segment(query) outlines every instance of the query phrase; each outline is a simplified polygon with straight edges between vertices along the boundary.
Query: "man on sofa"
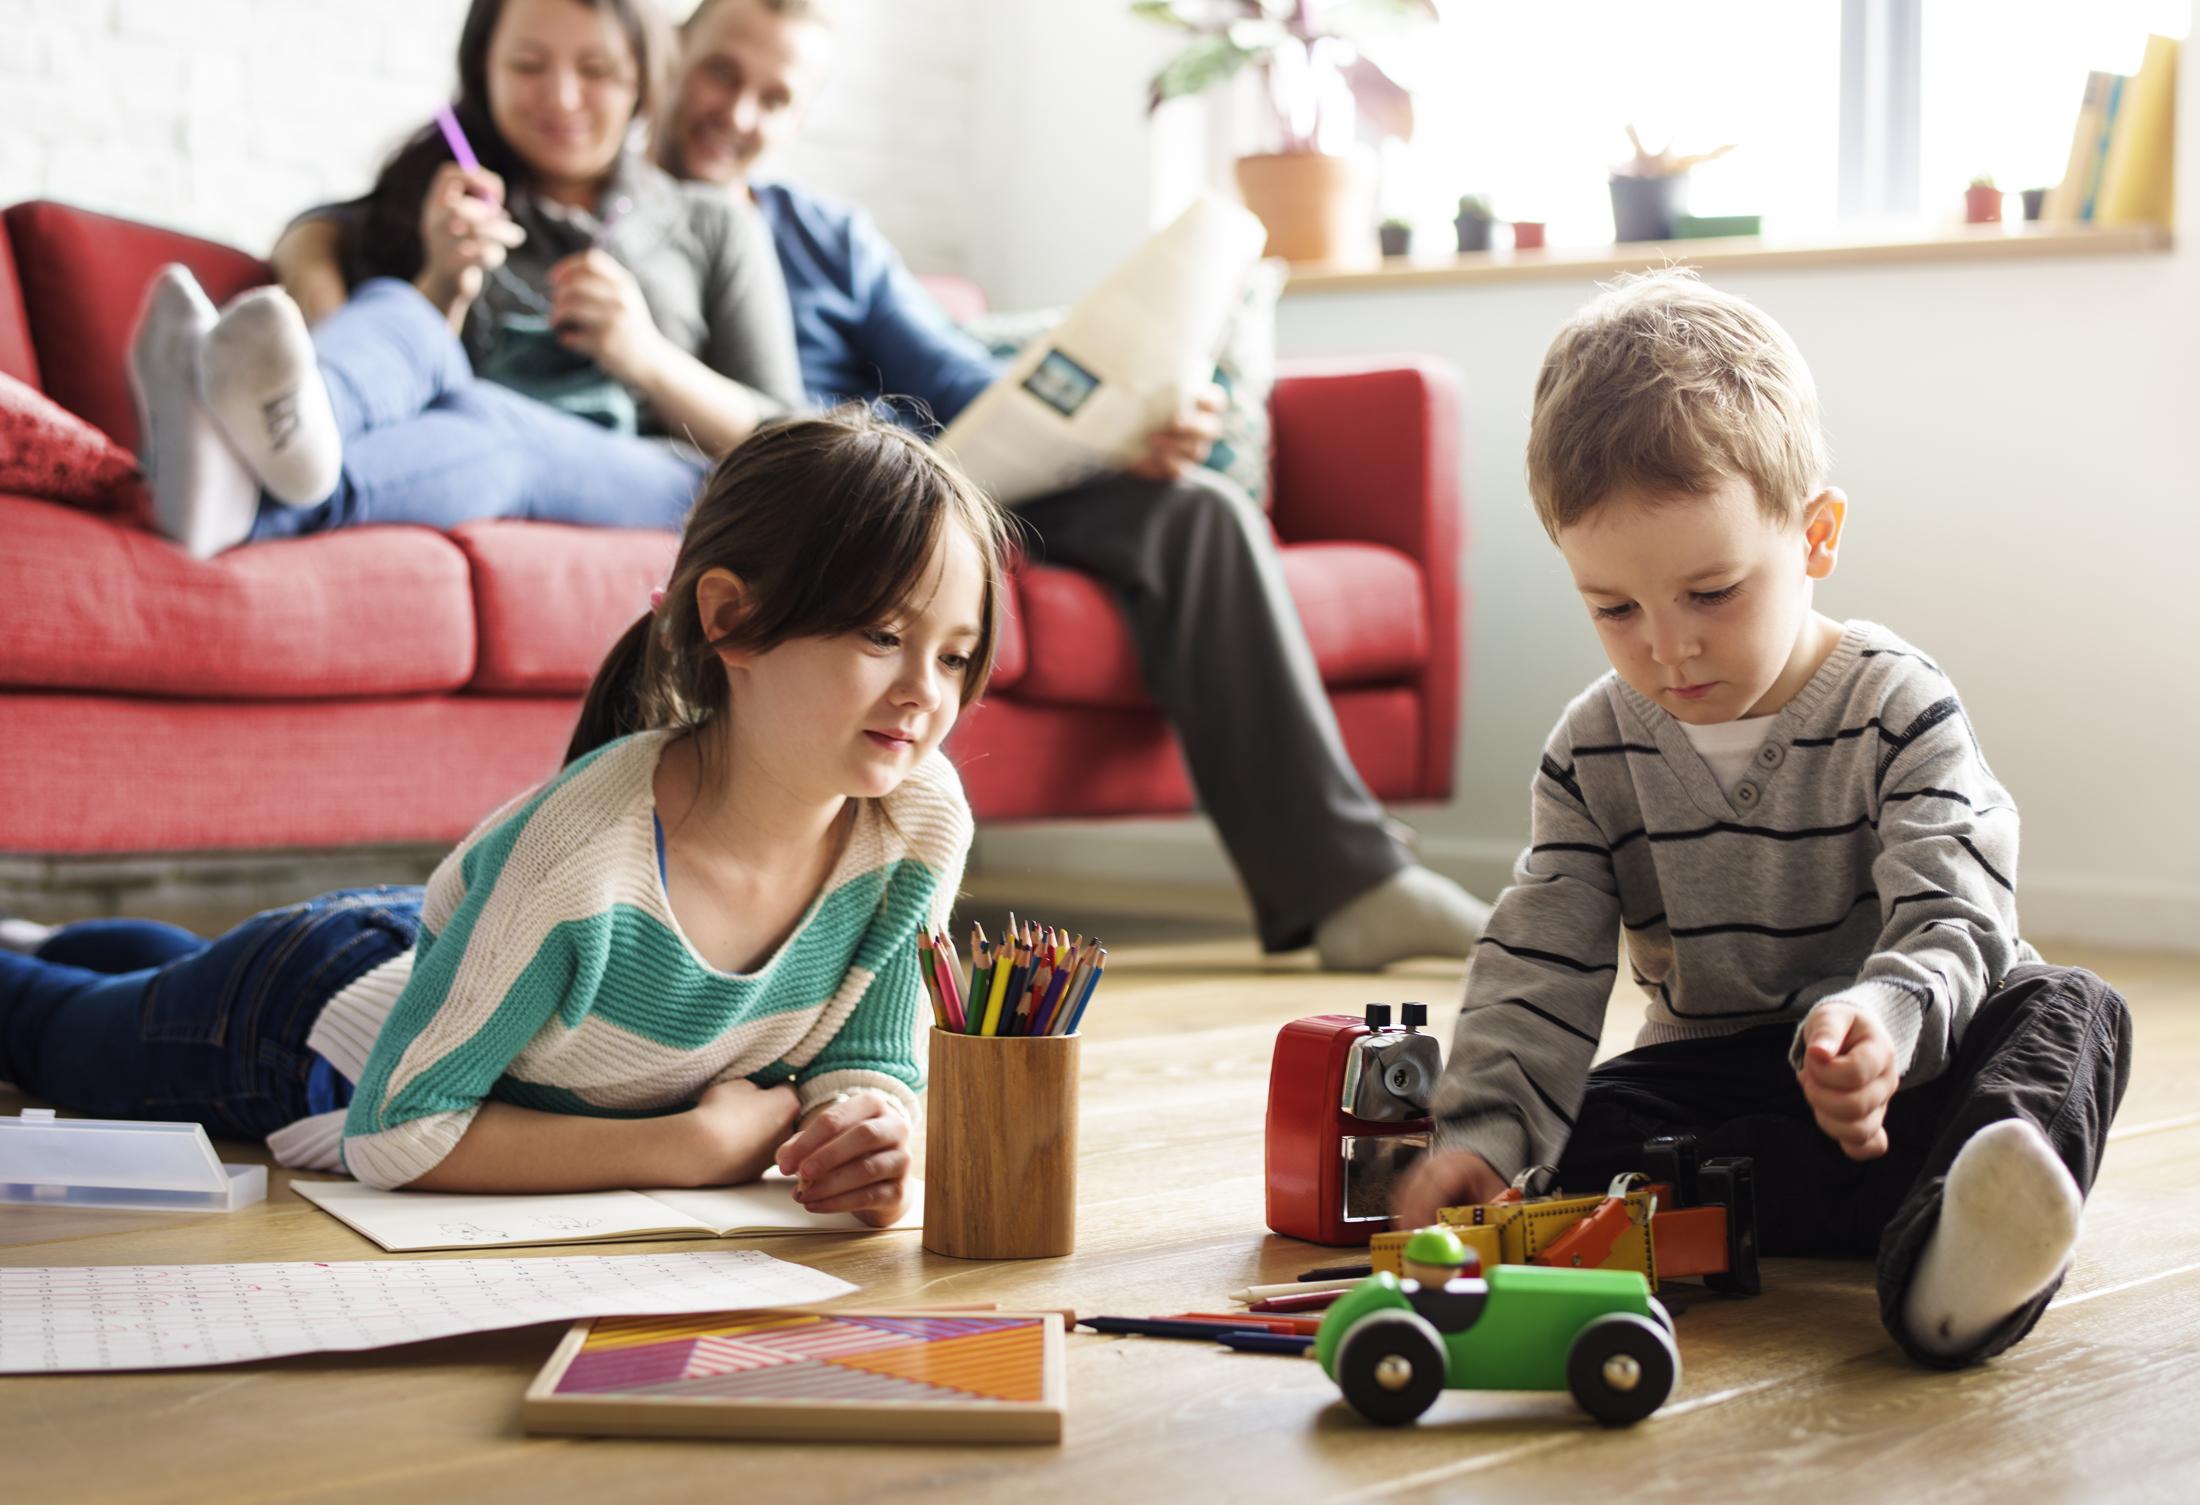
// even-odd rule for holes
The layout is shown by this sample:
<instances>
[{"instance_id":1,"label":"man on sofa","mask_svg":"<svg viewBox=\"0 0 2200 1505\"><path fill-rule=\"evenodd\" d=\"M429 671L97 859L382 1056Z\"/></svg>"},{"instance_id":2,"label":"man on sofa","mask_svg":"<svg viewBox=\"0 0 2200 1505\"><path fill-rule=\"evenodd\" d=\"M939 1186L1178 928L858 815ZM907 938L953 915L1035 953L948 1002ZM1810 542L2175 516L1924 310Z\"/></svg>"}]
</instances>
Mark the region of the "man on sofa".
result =
<instances>
[{"instance_id":1,"label":"man on sofa","mask_svg":"<svg viewBox=\"0 0 2200 1505\"><path fill-rule=\"evenodd\" d=\"M1413 955L1463 956L1479 937L1488 906L1410 858L1347 756L1263 515L1237 487L1201 465L1219 430L1220 392L1210 391L1149 440L1149 453L1136 468L1019 505L1034 554L1104 580L1122 599L1149 691L1176 731L1197 791L1250 895L1263 948L1276 952L1313 944L1328 968L1367 971ZM832 60L835 16L827 0L702 0L685 25L669 117L659 123L658 157L674 175L750 194L772 232L792 306L804 384L816 402L891 400L908 422L949 422L998 374L995 360L947 319L867 216L785 184L753 182L750 171L767 151L792 142ZM311 318L342 296L325 227L308 220L278 247L274 263ZM1230 714L1226 706L1262 705L1260 718Z\"/></svg>"}]
</instances>

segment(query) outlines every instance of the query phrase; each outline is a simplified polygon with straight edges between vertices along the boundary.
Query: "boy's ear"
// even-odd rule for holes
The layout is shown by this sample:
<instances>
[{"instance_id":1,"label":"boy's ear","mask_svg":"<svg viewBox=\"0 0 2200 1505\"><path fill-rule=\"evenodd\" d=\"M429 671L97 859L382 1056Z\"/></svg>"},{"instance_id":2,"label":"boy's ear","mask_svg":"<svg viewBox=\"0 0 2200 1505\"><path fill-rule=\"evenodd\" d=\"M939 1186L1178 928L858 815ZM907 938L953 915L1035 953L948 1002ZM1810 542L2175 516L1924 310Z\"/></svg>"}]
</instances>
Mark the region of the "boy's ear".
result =
<instances>
[{"instance_id":1,"label":"boy's ear","mask_svg":"<svg viewBox=\"0 0 2200 1505\"><path fill-rule=\"evenodd\" d=\"M1824 579L1833 572L1846 517L1847 501L1844 491L1828 487L1809 501L1805 506L1803 528L1806 545L1805 573L1811 579Z\"/></svg>"},{"instance_id":2,"label":"boy's ear","mask_svg":"<svg viewBox=\"0 0 2200 1505\"><path fill-rule=\"evenodd\" d=\"M715 568L706 572L696 584L696 601L705 641L715 641L732 634L741 624L750 610L746 583L731 571L723 568ZM729 668L744 665L754 657L753 651L728 646L714 651Z\"/></svg>"}]
</instances>

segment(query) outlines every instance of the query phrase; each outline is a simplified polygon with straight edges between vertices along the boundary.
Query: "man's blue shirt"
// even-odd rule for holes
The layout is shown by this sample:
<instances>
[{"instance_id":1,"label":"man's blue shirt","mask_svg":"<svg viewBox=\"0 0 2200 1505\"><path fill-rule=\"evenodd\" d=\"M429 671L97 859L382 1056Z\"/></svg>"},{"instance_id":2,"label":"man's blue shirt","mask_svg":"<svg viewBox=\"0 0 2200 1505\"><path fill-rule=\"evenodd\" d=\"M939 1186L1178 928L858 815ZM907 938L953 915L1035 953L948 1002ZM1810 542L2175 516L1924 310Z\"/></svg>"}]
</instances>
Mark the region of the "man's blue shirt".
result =
<instances>
[{"instance_id":1,"label":"man's blue shirt","mask_svg":"<svg viewBox=\"0 0 2200 1505\"><path fill-rule=\"evenodd\" d=\"M751 189L774 239L792 307L798 355L805 388L819 405L886 400L896 419L912 427L927 428L926 413L940 425L950 421L997 376L999 364L980 344L957 328L904 265L896 251L865 214L781 184L757 184Z\"/></svg>"}]
</instances>

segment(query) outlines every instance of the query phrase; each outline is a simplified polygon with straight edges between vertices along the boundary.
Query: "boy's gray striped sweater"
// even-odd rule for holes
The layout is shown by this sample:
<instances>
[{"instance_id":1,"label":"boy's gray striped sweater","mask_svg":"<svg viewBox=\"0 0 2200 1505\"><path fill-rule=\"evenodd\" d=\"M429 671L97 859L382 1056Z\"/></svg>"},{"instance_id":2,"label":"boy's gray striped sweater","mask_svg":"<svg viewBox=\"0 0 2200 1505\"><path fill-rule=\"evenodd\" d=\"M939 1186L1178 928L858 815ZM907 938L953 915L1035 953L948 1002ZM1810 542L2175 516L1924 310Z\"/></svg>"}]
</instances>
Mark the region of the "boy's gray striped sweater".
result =
<instances>
[{"instance_id":1,"label":"boy's gray striped sweater","mask_svg":"<svg viewBox=\"0 0 2200 1505\"><path fill-rule=\"evenodd\" d=\"M1895 1041L1905 1087L1941 1073L1974 1010L2012 967L2038 957L2019 937L2015 904L2018 812L1984 760L1952 684L1932 661L1877 624L1850 622L1828 660L1785 708L1767 719L1752 773L1728 795L1670 715L1610 674L1576 698L1553 731L1532 784L1532 838L1472 960L1450 1060L1434 1104L1440 1146L1475 1150L1502 1174L1558 1159L1581 1101L1621 956L1651 999L1639 1046L1801 1020L1816 1003L1837 996L1877 1015Z\"/></svg>"}]
</instances>

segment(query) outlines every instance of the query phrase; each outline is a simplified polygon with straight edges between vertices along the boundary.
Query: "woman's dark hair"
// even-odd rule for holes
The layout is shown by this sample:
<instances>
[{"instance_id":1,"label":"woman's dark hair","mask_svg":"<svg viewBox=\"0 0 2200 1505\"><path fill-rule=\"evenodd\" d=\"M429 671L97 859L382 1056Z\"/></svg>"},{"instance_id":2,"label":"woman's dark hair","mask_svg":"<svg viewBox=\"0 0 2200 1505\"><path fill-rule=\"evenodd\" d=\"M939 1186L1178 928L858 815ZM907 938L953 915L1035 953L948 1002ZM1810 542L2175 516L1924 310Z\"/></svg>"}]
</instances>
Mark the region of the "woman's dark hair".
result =
<instances>
[{"instance_id":1,"label":"woman's dark hair","mask_svg":"<svg viewBox=\"0 0 2200 1505\"><path fill-rule=\"evenodd\" d=\"M591 685L565 758L568 764L620 736L660 727L699 728L725 712L728 688L718 649L765 651L792 639L856 631L890 621L920 588L946 528L961 527L977 546L984 578L978 638L960 693L965 706L982 692L995 660L1009 524L991 498L918 437L859 408L828 415L765 425L718 464L689 516L661 606L641 617L614 645ZM737 629L709 639L696 601L697 584L711 569L727 569L742 580L750 607Z\"/></svg>"},{"instance_id":2,"label":"woman's dark hair","mask_svg":"<svg viewBox=\"0 0 2200 1505\"><path fill-rule=\"evenodd\" d=\"M387 161L367 197L367 210L360 234L359 259L364 275L412 279L424 262L419 227L423 200L436 171L454 155L433 120L414 133ZM496 127L489 105L488 64L491 41L509 0L472 0L461 28L457 52L458 94L451 107L480 164L502 176L508 188L524 186L533 174ZM654 0L570 0L619 23L635 63L638 88L636 119L655 119L673 49L672 34Z\"/></svg>"}]
</instances>

